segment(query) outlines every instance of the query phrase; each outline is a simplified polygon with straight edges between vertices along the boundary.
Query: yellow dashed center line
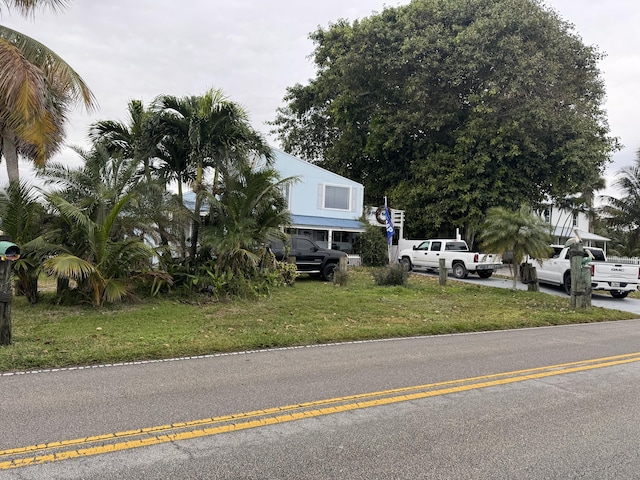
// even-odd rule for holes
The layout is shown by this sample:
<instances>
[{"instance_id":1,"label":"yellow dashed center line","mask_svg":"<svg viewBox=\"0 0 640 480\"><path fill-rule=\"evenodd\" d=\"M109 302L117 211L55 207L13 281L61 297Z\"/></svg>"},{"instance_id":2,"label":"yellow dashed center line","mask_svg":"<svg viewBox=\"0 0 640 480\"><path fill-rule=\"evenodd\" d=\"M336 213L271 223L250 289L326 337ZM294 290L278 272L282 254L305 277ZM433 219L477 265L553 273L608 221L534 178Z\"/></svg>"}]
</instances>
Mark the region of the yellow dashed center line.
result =
<instances>
[{"instance_id":1,"label":"yellow dashed center line","mask_svg":"<svg viewBox=\"0 0 640 480\"><path fill-rule=\"evenodd\" d=\"M9 449L0 451L0 470L89 456L190 439L249 429L366 408L386 405L472 390L585 371L640 361L640 352L628 354L475 377L334 398L204 419L145 428Z\"/></svg>"}]
</instances>

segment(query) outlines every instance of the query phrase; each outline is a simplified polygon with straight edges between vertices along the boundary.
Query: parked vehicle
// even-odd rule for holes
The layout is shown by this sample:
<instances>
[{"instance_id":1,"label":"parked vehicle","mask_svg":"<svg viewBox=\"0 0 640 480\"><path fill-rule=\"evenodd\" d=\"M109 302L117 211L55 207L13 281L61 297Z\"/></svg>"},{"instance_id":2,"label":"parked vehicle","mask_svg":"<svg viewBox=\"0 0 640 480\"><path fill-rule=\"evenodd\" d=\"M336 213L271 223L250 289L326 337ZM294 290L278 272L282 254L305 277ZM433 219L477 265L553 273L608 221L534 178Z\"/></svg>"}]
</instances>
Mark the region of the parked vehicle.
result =
<instances>
[{"instance_id":1,"label":"parked vehicle","mask_svg":"<svg viewBox=\"0 0 640 480\"><path fill-rule=\"evenodd\" d=\"M439 270L439 260L445 258L445 267L453 272L454 277L461 279L467 277L469 273L475 273L482 278L489 278L495 270L502 267L500 256L496 254L486 254L470 251L466 242L459 239L430 239L422 242L418 245L414 245L411 249L405 249L400 252L399 259L409 270L416 268L431 270Z\"/></svg>"},{"instance_id":2,"label":"parked vehicle","mask_svg":"<svg viewBox=\"0 0 640 480\"><path fill-rule=\"evenodd\" d=\"M297 270L301 273L316 274L321 276L325 281L333 281L334 272L342 258L348 258L346 253L338 250L321 248L310 239L303 236L291 235L285 243L278 239L272 239L269 245L277 260L282 261L286 260L290 257L295 257L295 262Z\"/></svg>"},{"instance_id":3,"label":"parked vehicle","mask_svg":"<svg viewBox=\"0 0 640 480\"><path fill-rule=\"evenodd\" d=\"M591 288L595 291L607 291L615 298L625 298L628 294L637 290L640 283L640 266L608 262L602 249L594 247L584 247L585 260L588 256L588 264L591 269ZM537 278L540 283L563 286L568 295L571 291L571 270L569 248L561 245L552 245L550 249L550 258L541 261L531 259L527 261L536 268Z\"/></svg>"}]
</instances>

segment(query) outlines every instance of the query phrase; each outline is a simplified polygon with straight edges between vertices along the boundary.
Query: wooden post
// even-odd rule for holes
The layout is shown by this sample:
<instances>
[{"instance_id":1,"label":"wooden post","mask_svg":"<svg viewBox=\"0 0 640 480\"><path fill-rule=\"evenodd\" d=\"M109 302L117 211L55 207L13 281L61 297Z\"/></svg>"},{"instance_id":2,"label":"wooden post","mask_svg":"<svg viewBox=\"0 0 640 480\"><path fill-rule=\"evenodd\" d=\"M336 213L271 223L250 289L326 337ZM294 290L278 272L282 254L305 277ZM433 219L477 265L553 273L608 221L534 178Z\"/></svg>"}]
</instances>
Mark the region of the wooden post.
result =
<instances>
[{"instance_id":1,"label":"wooden post","mask_svg":"<svg viewBox=\"0 0 640 480\"><path fill-rule=\"evenodd\" d=\"M448 274L448 270L445 265L446 265L445 260L446 259L443 258L439 259L439 284L442 285L446 285L446 282Z\"/></svg>"},{"instance_id":2,"label":"wooden post","mask_svg":"<svg viewBox=\"0 0 640 480\"><path fill-rule=\"evenodd\" d=\"M523 267L522 273L524 278L522 279L523 283L526 283L528 291L539 292L539 285L536 268L530 263L525 263Z\"/></svg>"},{"instance_id":3,"label":"wooden post","mask_svg":"<svg viewBox=\"0 0 640 480\"><path fill-rule=\"evenodd\" d=\"M569 250L571 270L571 304L574 309L582 309L591 307L591 289L590 268L583 265L584 253L583 243L577 242L570 246Z\"/></svg>"},{"instance_id":4,"label":"wooden post","mask_svg":"<svg viewBox=\"0 0 640 480\"><path fill-rule=\"evenodd\" d=\"M12 299L11 282L11 262L5 259L0 261L0 346L9 345L11 344L12 335L11 326L11 303Z\"/></svg>"},{"instance_id":5,"label":"wooden post","mask_svg":"<svg viewBox=\"0 0 640 480\"><path fill-rule=\"evenodd\" d=\"M346 257L341 257L339 261L339 265L338 267L340 272L346 272L348 268L348 258Z\"/></svg>"}]
</instances>

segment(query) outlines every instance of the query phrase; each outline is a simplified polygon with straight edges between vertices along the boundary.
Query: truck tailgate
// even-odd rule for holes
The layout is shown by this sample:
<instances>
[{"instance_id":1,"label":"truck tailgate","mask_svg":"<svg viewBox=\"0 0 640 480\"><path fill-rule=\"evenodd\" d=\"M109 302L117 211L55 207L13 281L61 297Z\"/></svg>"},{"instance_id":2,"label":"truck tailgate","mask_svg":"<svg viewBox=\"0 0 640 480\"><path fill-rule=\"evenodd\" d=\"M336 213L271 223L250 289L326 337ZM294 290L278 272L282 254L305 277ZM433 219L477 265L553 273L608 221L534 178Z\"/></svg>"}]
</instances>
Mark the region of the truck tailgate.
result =
<instances>
[{"instance_id":1,"label":"truck tailgate","mask_svg":"<svg viewBox=\"0 0 640 480\"><path fill-rule=\"evenodd\" d=\"M481 254L483 253L479 254L479 263L488 263L501 264L502 262L501 255L497 254Z\"/></svg>"},{"instance_id":2,"label":"truck tailgate","mask_svg":"<svg viewBox=\"0 0 640 480\"><path fill-rule=\"evenodd\" d=\"M594 262L592 264L593 269L592 274L593 280L609 282L617 282L638 283L639 267L634 265L608 263Z\"/></svg>"}]
</instances>

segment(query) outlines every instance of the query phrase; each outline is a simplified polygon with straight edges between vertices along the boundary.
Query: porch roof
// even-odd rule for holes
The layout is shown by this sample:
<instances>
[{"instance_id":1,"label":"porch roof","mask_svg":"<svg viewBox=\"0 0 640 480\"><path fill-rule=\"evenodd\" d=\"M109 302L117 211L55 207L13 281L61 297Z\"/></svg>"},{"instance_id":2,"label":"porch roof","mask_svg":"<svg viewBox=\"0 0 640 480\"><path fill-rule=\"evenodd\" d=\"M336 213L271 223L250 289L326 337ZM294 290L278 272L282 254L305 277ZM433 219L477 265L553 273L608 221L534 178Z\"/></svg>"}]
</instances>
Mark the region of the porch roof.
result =
<instances>
[{"instance_id":1,"label":"porch roof","mask_svg":"<svg viewBox=\"0 0 640 480\"><path fill-rule=\"evenodd\" d=\"M365 225L358 220L324 217L300 215L291 215L292 223L292 227L297 228L307 228L318 229L318 228L335 230L365 232Z\"/></svg>"}]
</instances>

